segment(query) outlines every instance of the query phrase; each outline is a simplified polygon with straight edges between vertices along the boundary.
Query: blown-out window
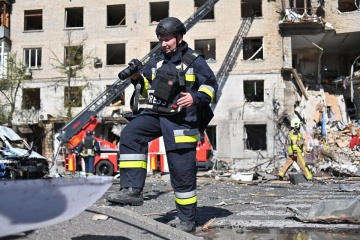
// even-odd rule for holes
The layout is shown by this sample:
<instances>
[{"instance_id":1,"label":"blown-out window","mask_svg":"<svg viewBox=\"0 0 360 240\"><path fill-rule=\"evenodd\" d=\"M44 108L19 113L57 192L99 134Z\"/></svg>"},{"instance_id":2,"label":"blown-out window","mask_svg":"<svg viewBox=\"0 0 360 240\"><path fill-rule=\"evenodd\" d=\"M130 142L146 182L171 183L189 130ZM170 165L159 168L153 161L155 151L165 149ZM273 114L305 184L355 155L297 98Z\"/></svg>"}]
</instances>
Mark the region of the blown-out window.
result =
<instances>
[{"instance_id":1,"label":"blown-out window","mask_svg":"<svg viewBox=\"0 0 360 240\"><path fill-rule=\"evenodd\" d=\"M42 30L43 28L43 16L42 9L38 9L40 10L25 10L24 15L24 31L37 30Z\"/></svg>"},{"instance_id":2,"label":"blown-out window","mask_svg":"<svg viewBox=\"0 0 360 240\"><path fill-rule=\"evenodd\" d=\"M207 62L211 62L216 60L216 40L214 39L205 39L203 40L195 40L195 50L203 54Z\"/></svg>"},{"instance_id":3,"label":"blown-out window","mask_svg":"<svg viewBox=\"0 0 360 240\"><path fill-rule=\"evenodd\" d=\"M107 52L106 65L110 65L125 64L125 62L126 44L122 43L118 44L107 44Z\"/></svg>"},{"instance_id":4,"label":"blown-out window","mask_svg":"<svg viewBox=\"0 0 360 240\"><path fill-rule=\"evenodd\" d=\"M253 80L255 81L250 80L246 80L245 82L244 80L244 92L245 98L247 102L263 102L264 100L264 81L262 80Z\"/></svg>"},{"instance_id":5,"label":"blown-out window","mask_svg":"<svg viewBox=\"0 0 360 240\"><path fill-rule=\"evenodd\" d=\"M76 7L74 8L66 8L65 11L65 27L68 28L75 28L84 27L84 21L83 16L84 18L83 12L83 8L81 7Z\"/></svg>"},{"instance_id":6,"label":"blown-out window","mask_svg":"<svg viewBox=\"0 0 360 240\"><path fill-rule=\"evenodd\" d=\"M267 145L266 138L267 140L266 131L266 124L247 124L244 129L245 131L245 137L244 135L245 141L245 149L250 150L267 150Z\"/></svg>"},{"instance_id":7,"label":"blown-out window","mask_svg":"<svg viewBox=\"0 0 360 240\"><path fill-rule=\"evenodd\" d=\"M156 24L161 20L165 18L169 17L169 2L151 2L150 5L150 23L155 24Z\"/></svg>"},{"instance_id":8,"label":"blown-out window","mask_svg":"<svg viewBox=\"0 0 360 240\"><path fill-rule=\"evenodd\" d=\"M201 20L207 20L214 19L214 6L209 12L208 14L204 16ZM194 3L195 7L195 11L199 9L197 8L200 8L203 4L207 2L207 0L195 0Z\"/></svg>"},{"instance_id":9,"label":"blown-out window","mask_svg":"<svg viewBox=\"0 0 360 240\"><path fill-rule=\"evenodd\" d=\"M34 109L36 110L40 109L40 88L25 88L23 89L22 104L22 109Z\"/></svg>"},{"instance_id":10,"label":"blown-out window","mask_svg":"<svg viewBox=\"0 0 360 240\"><path fill-rule=\"evenodd\" d=\"M248 60L263 59L263 38L244 38L243 43L243 58L244 60Z\"/></svg>"},{"instance_id":11,"label":"blown-out window","mask_svg":"<svg viewBox=\"0 0 360 240\"><path fill-rule=\"evenodd\" d=\"M107 8L107 26L121 26L126 25L126 21L125 4L120 4L116 5L108 5Z\"/></svg>"},{"instance_id":12,"label":"blown-out window","mask_svg":"<svg viewBox=\"0 0 360 240\"><path fill-rule=\"evenodd\" d=\"M242 0L241 3L241 17L243 18L252 17L250 16L261 17L262 15L262 0Z\"/></svg>"}]
</instances>

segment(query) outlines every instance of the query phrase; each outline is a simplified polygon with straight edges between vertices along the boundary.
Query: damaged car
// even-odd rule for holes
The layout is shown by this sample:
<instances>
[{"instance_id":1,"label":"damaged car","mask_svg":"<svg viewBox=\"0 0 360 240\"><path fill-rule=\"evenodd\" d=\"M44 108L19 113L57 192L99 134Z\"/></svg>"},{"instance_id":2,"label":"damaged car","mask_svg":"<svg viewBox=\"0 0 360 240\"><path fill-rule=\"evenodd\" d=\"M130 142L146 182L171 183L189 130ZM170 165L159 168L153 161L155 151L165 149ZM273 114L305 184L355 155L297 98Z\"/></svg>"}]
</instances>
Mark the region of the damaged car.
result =
<instances>
[{"instance_id":1,"label":"damaged car","mask_svg":"<svg viewBox=\"0 0 360 240\"><path fill-rule=\"evenodd\" d=\"M45 157L34 151L32 149L27 142L23 139L10 128L0 126L0 179L35 179L44 177L45 175L49 173L49 165L47 160Z\"/></svg>"}]
</instances>

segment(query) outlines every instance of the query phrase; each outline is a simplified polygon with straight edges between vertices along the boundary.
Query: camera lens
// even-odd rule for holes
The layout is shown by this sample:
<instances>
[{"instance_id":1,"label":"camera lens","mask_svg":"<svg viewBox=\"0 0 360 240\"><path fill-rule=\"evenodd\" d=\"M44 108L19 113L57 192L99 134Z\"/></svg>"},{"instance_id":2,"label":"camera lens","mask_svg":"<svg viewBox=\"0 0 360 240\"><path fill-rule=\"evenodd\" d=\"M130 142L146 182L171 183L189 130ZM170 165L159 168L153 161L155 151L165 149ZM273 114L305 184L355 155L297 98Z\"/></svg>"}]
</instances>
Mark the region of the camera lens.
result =
<instances>
[{"instance_id":1,"label":"camera lens","mask_svg":"<svg viewBox=\"0 0 360 240\"><path fill-rule=\"evenodd\" d=\"M121 71L118 75L118 77L122 80L124 80L128 78L132 74L130 69L129 68L128 66L127 68Z\"/></svg>"}]
</instances>

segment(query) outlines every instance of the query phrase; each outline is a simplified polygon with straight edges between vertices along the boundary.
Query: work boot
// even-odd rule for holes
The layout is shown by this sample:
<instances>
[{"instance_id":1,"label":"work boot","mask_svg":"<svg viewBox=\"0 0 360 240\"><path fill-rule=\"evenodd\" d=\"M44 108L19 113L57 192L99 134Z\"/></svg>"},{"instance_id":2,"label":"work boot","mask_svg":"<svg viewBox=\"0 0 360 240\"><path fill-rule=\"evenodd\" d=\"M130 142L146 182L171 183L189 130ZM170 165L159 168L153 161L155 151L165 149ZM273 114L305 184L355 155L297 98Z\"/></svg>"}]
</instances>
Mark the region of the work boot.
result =
<instances>
[{"instance_id":1,"label":"work boot","mask_svg":"<svg viewBox=\"0 0 360 240\"><path fill-rule=\"evenodd\" d=\"M143 195L140 189L136 189L129 187L131 188L123 188L119 191L121 192L111 194L105 199L111 202L127 205L127 204L133 206L139 206L143 205L144 199L143 200Z\"/></svg>"},{"instance_id":2,"label":"work boot","mask_svg":"<svg viewBox=\"0 0 360 240\"><path fill-rule=\"evenodd\" d=\"M187 232L191 232L195 230L196 229L195 222L193 221L180 221L180 224L176 227L180 230Z\"/></svg>"}]
</instances>

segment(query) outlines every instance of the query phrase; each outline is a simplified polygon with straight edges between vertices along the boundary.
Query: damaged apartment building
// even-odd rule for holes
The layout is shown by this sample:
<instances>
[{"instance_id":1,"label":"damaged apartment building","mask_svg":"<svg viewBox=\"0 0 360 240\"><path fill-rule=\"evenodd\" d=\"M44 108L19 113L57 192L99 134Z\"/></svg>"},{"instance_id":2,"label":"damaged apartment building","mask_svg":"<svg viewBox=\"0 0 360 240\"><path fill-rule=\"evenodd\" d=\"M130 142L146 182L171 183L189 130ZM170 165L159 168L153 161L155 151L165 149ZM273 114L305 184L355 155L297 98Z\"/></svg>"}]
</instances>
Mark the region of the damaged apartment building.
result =
<instances>
[{"instance_id":1,"label":"damaged apartment building","mask_svg":"<svg viewBox=\"0 0 360 240\"><path fill-rule=\"evenodd\" d=\"M1 77L6 80L6 60L10 54L15 54L27 67L28 80L22 85L18 94L12 125L21 135L38 147L38 151L51 160L56 149L56 135L69 120L68 116L76 116L116 80L119 72L127 67L127 63L134 58L140 59L158 44L155 32L156 25L163 18L174 16L184 21L195 14L197 9L208 2L217 2L208 14L194 25L184 38L190 47L202 53L216 75L219 86L216 102L211 105L216 114L206 130L217 158L229 163L236 168L247 168L268 162L277 163L286 156L286 136L292 116L300 117L309 132L316 123L313 116L315 107L320 103L326 105L325 94L335 95L338 100L332 107L342 110L338 120L346 124L350 121L358 121L359 115L360 27L360 7L359 0L195 0L144 0L140 1L122 0L83 0L21 1L1 0ZM117 138L112 131L114 125L122 125L121 113L130 111L129 101L134 89L132 84L111 103L96 115L103 120L94 133L99 137L112 141ZM66 62L75 50L75 64L68 66ZM2 97L2 109L9 109Z\"/></svg>"}]
</instances>

